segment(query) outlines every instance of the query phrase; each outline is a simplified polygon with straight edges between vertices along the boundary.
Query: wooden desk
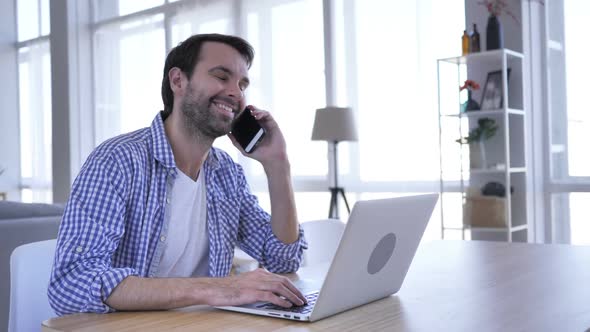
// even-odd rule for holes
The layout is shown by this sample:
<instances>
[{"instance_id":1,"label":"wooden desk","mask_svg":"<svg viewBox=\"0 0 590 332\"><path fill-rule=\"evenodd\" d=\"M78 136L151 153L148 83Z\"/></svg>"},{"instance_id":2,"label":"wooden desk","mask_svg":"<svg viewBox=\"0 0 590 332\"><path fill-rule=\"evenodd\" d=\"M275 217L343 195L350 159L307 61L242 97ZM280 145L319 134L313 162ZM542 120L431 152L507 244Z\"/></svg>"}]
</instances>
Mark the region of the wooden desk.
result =
<instances>
[{"instance_id":1,"label":"wooden desk","mask_svg":"<svg viewBox=\"0 0 590 332\"><path fill-rule=\"evenodd\" d=\"M438 241L423 244L419 249L401 290L397 295L312 323L297 322L223 311L203 306L196 306L173 311L101 314L80 314L51 319L43 323L43 331L103 330L108 331L164 331L173 329L183 331L212 330L235 331L317 331L326 330L351 331L583 331L590 327L590 246L543 245L468 241ZM321 274L318 268L301 271L298 275L306 278Z\"/></svg>"}]
</instances>

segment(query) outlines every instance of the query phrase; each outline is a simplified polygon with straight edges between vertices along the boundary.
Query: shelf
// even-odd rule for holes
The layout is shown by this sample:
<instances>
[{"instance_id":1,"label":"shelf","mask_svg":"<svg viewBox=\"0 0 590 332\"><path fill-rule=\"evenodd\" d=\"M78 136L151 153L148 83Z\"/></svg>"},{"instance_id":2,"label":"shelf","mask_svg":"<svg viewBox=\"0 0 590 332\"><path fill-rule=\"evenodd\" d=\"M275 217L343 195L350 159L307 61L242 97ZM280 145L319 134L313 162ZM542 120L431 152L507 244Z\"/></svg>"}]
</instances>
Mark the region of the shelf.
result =
<instances>
[{"instance_id":1,"label":"shelf","mask_svg":"<svg viewBox=\"0 0 590 332\"><path fill-rule=\"evenodd\" d=\"M506 171L505 167L499 167L497 168L475 169L465 170L464 173L477 174L494 174L503 173ZM526 172L526 168L524 167L512 167L508 169L509 174L510 173L521 173Z\"/></svg>"},{"instance_id":2,"label":"shelf","mask_svg":"<svg viewBox=\"0 0 590 332\"><path fill-rule=\"evenodd\" d=\"M443 227L444 230L454 230L458 231L471 230L485 232L515 232L527 229L527 225L523 225L515 226L510 228L506 227L474 227L467 225L465 225L461 227Z\"/></svg>"},{"instance_id":3,"label":"shelf","mask_svg":"<svg viewBox=\"0 0 590 332\"><path fill-rule=\"evenodd\" d=\"M442 114L441 117L457 117L461 118L463 117L467 118L472 117L493 116L502 115L506 113L511 114L524 116L525 114L524 110L518 109L509 108L505 110L504 109L484 110L471 111L463 113L447 114Z\"/></svg>"},{"instance_id":4,"label":"shelf","mask_svg":"<svg viewBox=\"0 0 590 332\"><path fill-rule=\"evenodd\" d=\"M445 230L449 230L462 231L468 228L464 227L446 227L446 226L442 228Z\"/></svg>"},{"instance_id":5,"label":"shelf","mask_svg":"<svg viewBox=\"0 0 590 332\"><path fill-rule=\"evenodd\" d=\"M508 232L506 231L514 232L518 231L525 230L527 229L527 225L518 225L520 226L506 227L477 227L465 226L466 230L467 229L484 232Z\"/></svg>"},{"instance_id":6,"label":"shelf","mask_svg":"<svg viewBox=\"0 0 590 332\"><path fill-rule=\"evenodd\" d=\"M527 212L528 198L527 184L530 177L527 166L527 154L526 113L531 112L525 107L524 54L507 49L499 49L437 60L438 90L438 110L440 149L440 184L441 200L446 193L453 194L441 204L441 224L443 232L453 230L471 233L471 239L519 241L528 236L529 216ZM466 77L477 78L484 82L488 82L490 73L501 72L502 83L508 80L508 86L493 92L502 94L502 102L499 108L460 112L463 108L463 95L456 89ZM468 150L463 145L459 148L453 144L457 134L463 136L477 128L480 121L487 116L496 122L500 136L494 137L486 146L487 168L470 168L479 157L477 151L470 145ZM465 196L491 181L503 183L505 187L512 188L517 194L509 195L510 199L500 200L488 200L492 203L471 204L469 210L465 210ZM475 226L461 224L456 218L463 203L463 218L473 218ZM487 227L486 225L497 225L500 227ZM460 201L458 194L464 199Z\"/></svg>"},{"instance_id":7,"label":"shelf","mask_svg":"<svg viewBox=\"0 0 590 332\"><path fill-rule=\"evenodd\" d=\"M439 59L438 61L450 63L455 64L467 64L467 60L474 61L493 61L498 59L501 55L505 54L510 57L523 58L523 54L507 49L498 49L500 50L486 51L476 53L472 53L464 56Z\"/></svg>"}]
</instances>

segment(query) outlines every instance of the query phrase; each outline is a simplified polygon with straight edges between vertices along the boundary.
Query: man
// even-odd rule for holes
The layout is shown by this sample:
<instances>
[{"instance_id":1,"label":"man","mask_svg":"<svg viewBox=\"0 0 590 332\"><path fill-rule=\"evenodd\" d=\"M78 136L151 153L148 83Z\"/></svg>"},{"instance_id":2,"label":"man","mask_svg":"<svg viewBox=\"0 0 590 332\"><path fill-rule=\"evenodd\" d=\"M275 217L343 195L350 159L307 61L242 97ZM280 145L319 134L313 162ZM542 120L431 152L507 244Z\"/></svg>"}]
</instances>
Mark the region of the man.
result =
<instances>
[{"instance_id":1,"label":"man","mask_svg":"<svg viewBox=\"0 0 590 332\"><path fill-rule=\"evenodd\" d=\"M165 110L156 116L150 127L107 140L90 155L73 185L59 232L55 259L48 291L49 301L58 315L79 312L109 312L119 310L153 310L174 308L198 304L219 305L236 305L261 301L268 301L281 306L302 305L306 299L287 278L274 274L292 272L298 269L306 244L298 225L285 142L277 123L268 112L251 107L253 114L266 131L266 136L254 152L245 155L261 162L267 176L271 203L271 215L263 211L249 189L241 167L222 151L211 146L215 138L228 134L231 122L239 111L245 108L244 92L248 86L248 71L253 59L253 48L241 38L215 34L192 36L172 50L166 59L162 88ZM228 277L236 244L267 268ZM245 154L231 134L232 143Z\"/></svg>"}]
</instances>

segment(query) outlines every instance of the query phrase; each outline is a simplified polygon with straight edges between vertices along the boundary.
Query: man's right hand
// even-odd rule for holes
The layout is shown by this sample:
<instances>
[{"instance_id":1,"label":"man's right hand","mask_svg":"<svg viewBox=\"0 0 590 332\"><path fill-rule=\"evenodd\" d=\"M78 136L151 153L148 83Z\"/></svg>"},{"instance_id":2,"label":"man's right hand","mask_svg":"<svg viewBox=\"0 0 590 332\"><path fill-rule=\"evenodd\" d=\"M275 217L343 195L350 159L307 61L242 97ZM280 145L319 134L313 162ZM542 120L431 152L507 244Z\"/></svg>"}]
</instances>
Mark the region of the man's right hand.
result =
<instances>
[{"instance_id":1,"label":"man's right hand","mask_svg":"<svg viewBox=\"0 0 590 332\"><path fill-rule=\"evenodd\" d=\"M303 295L288 278L267 271L262 268L257 270L223 278L147 278L132 276L125 278L112 292L105 302L112 308L118 310L163 310L202 304L217 306L239 305L252 303L260 301L270 302L278 306L287 307L294 305L303 305L305 300Z\"/></svg>"},{"instance_id":2,"label":"man's right hand","mask_svg":"<svg viewBox=\"0 0 590 332\"><path fill-rule=\"evenodd\" d=\"M271 273L260 268L253 271L243 273L239 275L222 278L207 278L210 283L208 292L210 296L208 298L208 304L214 306L239 305L252 303L260 301L269 302L282 307L290 307L294 304L299 306L306 303L305 297L293 284L290 280L286 277Z\"/></svg>"}]
</instances>

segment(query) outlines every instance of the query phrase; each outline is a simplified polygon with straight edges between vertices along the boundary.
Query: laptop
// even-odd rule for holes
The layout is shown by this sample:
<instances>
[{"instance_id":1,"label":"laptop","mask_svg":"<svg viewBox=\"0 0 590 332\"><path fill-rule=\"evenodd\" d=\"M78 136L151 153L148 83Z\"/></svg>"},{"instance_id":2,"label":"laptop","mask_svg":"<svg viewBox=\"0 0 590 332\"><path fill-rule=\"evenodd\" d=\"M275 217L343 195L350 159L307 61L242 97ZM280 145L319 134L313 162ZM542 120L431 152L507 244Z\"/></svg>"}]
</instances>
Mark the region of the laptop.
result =
<instances>
[{"instance_id":1,"label":"laptop","mask_svg":"<svg viewBox=\"0 0 590 332\"><path fill-rule=\"evenodd\" d=\"M313 286L315 282L315 290L304 284L295 284L304 294L308 301L308 305L283 308L270 303L262 302L238 306L221 306L216 308L234 311L293 320L312 322L389 296L398 292L402 284L432 213L438 198L438 194L427 194L374 200L358 201L354 206L335 254L322 284L311 280L306 281Z\"/></svg>"}]
</instances>

